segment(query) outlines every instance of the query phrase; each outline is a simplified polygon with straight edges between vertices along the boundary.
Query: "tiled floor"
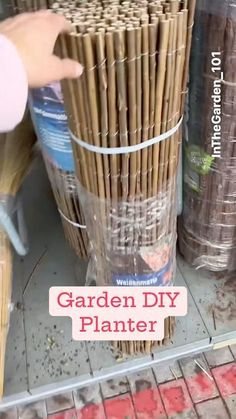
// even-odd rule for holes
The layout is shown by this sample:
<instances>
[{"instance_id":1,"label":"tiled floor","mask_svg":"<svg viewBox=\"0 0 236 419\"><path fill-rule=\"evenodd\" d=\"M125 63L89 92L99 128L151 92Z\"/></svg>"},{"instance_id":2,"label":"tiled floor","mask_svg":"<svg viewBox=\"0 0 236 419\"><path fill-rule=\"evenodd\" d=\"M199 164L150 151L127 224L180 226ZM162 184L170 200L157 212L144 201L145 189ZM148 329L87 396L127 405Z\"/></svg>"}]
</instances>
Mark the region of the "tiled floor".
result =
<instances>
[{"instance_id":1,"label":"tiled floor","mask_svg":"<svg viewBox=\"0 0 236 419\"><path fill-rule=\"evenodd\" d=\"M175 419L189 419L193 418L212 419L236 419L236 345L197 356L193 358L187 358L169 365L163 365L131 375L86 388L80 389L71 393L56 396L41 402L23 406L0 413L0 419L140 419L162 419L166 418Z\"/></svg>"}]
</instances>

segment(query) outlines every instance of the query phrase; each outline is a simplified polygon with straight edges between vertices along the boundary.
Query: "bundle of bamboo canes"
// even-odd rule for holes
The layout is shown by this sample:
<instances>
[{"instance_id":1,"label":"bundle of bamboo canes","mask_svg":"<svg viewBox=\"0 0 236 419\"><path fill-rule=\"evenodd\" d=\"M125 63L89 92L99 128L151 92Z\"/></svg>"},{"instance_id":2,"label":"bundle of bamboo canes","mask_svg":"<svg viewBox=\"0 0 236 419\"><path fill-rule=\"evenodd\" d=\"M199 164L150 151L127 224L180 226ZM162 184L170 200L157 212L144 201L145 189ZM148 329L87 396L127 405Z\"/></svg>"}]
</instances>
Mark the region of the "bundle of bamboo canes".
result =
<instances>
[{"instance_id":1,"label":"bundle of bamboo canes","mask_svg":"<svg viewBox=\"0 0 236 419\"><path fill-rule=\"evenodd\" d=\"M78 1L59 1L51 6L54 11L65 15L72 23L74 30L69 36L61 36L59 48L61 56L73 58L82 63L84 70L82 77L75 81L65 81L63 89L73 143L80 197L96 262L97 284L102 285L160 285L172 283L174 275L176 231L176 172L180 139L178 127L182 112L186 86L195 1L145 1L93 0L88 2ZM117 346L125 352L151 351L155 342L118 342ZM146 142L172 129L176 128L165 141ZM167 319L165 325L165 338L172 336L173 320Z\"/></svg>"},{"instance_id":2,"label":"bundle of bamboo canes","mask_svg":"<svg viewBox=\"0 0 236 419\"><path fill-rule=\"evenodd\" d=\"M188 110L187 132L185 144L184 209L183 215L180 223L179 238L180 249L185 258L193 265L214 271L235 270L236 266L236 182L235 178L236 170L236 74L235 70L236 32L236 2L222 0L206 1L198 0L190 72L190 96Z\"/></svg>"},{"instance_id":3,"label":"bundle of bamboo canes","mask_svg":"<svg viewBox=\"0 0 236 419\"><path fill-rule=\"evenodd\" d=\"M15 198L21 186L23 179L26 174L30 164L32 156L32 148L35 142L35 137L29 113L27 113L22 123L11 133L0 135L0 202L7 210L11 208ZM10 313L12 275L12 261L10 243L4 231L0 228L0 398L3 393L4 371L4 365L5 351Z\"/></svg>"},{"instance_id":4,"label":"bundle of bamboo canes","mask_svg":"<svg viewBox=\"0 0 236 419\"><path fill-rule=\"evenodd\" d=\"M0 400L3 396L4 382L4 374L5 354L7 337L9 325L10 310L11 296L12 272L12 255L11 250L10 243L4 231L0 227Z\"/></svg>"}]
</instances>

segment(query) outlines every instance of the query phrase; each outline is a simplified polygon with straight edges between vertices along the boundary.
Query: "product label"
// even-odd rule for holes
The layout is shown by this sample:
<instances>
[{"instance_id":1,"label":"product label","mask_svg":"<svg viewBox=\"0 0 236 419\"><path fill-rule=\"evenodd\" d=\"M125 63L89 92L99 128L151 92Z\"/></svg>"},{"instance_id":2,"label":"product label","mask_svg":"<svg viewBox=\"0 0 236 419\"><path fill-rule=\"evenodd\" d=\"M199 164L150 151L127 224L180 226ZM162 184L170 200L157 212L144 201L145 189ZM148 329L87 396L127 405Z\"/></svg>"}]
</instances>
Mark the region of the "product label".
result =
<instances>
[{"instance_id":1,"label":"product label","mask_svg":"<svg viewBox=\"0 0 236 419\"><path fill-rule=\"evenodd\" d=\"M141 259L141 263L137 263L141 268L142 265L142 272L138 273L126 274L121 273L112 275L112 281L114 286L166 286L170 284L173 279L174 271L173 264L174 266L173 247L173 236L170 235L158 241L157 244L151 247L141 247L137 258L136 259L137 262Z\"/></svg>"},{"instance_id":2,"label":"product label","mask_svg":"<svg viewBox=\"0 0 236 419\"><path fill-rule=\"evenodd\" d=\"M186 147L186 156L188 164L192 170L201 175L206 175L210 172L214 158L208 154L198 146L194 145L193 145Z\"/></svg>"},{"instance_id":3,"label":"product label","mask_svg":"<svg viewBox=\"0 0 236 419\"><path fill-rule=\"evenodd\" d=\"M33 114L33 118L38 136L40 142L43 150L54 164L55 165L64 171L74 172L74 163L73 154L68 126L67 117L65 111L63 98L60 83L54 83L46 87L32 90L31 95L31 110Z\"/></svg>"},{"instance_id":4,"label":"product label","mask_svg":"<svg viewBox=\"0 0 236 419\"><path fill-rule=\"evenodd\" d=\"M213 157L208 154L200 147L196 145L185 146L185 164L186 164L184 176L184 182L189 185L191 189L197 192L200 192L200 176L206 175L211 171L212 165L214 161L214 157Z\"/></svg>"},{"instance_id":5,"label":"product label","mask_svg":"<svg viewBox=\"0 0 236 419\"><path fill-rule=\"evenodd\" d=\"M173 277L173 263L171 260L161 271L155 272L147 274L138 275L132 274L134 275L113 275L112 279L113 285L118 286L162 286L166 285L170 282Z\"/></svg>"}]
</instances>

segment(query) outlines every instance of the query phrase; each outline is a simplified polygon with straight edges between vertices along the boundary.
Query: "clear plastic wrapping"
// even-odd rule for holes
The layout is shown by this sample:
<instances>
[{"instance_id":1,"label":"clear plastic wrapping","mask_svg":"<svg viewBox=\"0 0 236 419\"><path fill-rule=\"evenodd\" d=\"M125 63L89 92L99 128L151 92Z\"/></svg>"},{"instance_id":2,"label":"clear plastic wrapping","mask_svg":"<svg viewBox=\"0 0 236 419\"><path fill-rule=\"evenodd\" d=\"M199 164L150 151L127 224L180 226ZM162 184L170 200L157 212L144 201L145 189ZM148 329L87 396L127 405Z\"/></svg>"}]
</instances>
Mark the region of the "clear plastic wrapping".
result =
<instances>
[{"instance_id":1,"label":"clear plastic wrapping","mask_svg":"<svg viewBox=\"0 0 236 419\"><path fill-rule=\"evenodd\" d=\"M87 259L89 252L89 244L85 220L79 199L76 186L76 181L74 172L65 172L53 164L45 153L43 153L45 165L46 165L47 171L58 208L64 231L65 236L71 246L79 257L83 259Z\"/></svg>"},{"instance_id":2,"label":"clear plastic wrapping","mask_svg":"<svg viewBox=\"0 0 236 419\"><path fill-rule=\"evenodd\" d=\"M190 69L190 76L189 91L186 115L184 151L184 211L180 222L179 235L180 249L187 260L198 268L203 267L213 271L234 270L236 266L236 124L236 2L221 0L199 0L197 3Z\"/></svg>"},{"instance_id":3,"label":"clear plastic wrapping","mask_svg":"<svg viewBox=\"0 0 236 419\"><path fill-rule=\"evenodd\" d=\"M125 201L103 200L90 193L79 184L78 186L81 203L84 211L88 233L91 244L93 260L93 267L97 285L136 286L165 286L173 284L175 273L176 222L176 186L174 181L166 187L166 191L148 199L143 200L141 195Z\"/></svg>"},{"instance_id":4,"label":"clear plastic wrapping","mask_svg":"<svg viewBox=\"0 0 236 419\"><path fill-rule=\"evenodd\" d=\"M87 259L88 253L88 249L89 245L86 230L84 218L81 210L77 192L74 165L73 152L68 129L67 120L60 84L56 83L41 89L37 89L31 92L30 99L30 104L31 112L38 138L42 149L44 160L62 222L66 238L79 257Z\"/></svg>"}]
</instances>

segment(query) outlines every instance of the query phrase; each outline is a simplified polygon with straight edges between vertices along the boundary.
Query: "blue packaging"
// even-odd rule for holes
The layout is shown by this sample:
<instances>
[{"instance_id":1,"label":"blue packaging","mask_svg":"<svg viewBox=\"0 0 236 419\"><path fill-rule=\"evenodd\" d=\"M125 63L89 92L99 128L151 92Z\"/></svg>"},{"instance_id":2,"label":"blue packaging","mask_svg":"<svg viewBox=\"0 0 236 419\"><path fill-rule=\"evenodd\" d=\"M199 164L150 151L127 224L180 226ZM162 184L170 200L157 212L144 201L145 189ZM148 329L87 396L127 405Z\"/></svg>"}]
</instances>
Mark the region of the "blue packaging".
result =
<instances>
[{"instance_id":1,"label":"blue packaging","mask_svg":"<svg viewBox=\"0 0 236 419\"><path fill-rule=\"evenodd\" d=\"M32 117L39 140L43 151L52 163L60 169L66 172L74 172L74 163L72 147L68 126L68 120L65 110L63 97L60 83L54 83L43 88L32 90L30 96L30 105Z\"/></svg>"},{"instance_id":2,"label":"blue packaging","mask_svg":"<svg viewBox=\"0 0 236 419\"><path fill-rule=\"evenodd\" d=\"M119 275L113 274L112 279L113 285L118 286L165 286L169 285L169 283L173 278L173 260L170 260L161 270L157 272L150 273L138 275L137 274L127 275Z\"/></svg>"}]
</instances>

